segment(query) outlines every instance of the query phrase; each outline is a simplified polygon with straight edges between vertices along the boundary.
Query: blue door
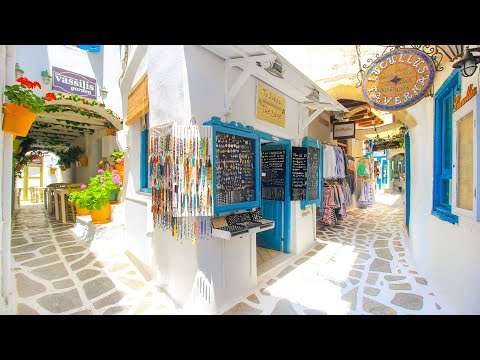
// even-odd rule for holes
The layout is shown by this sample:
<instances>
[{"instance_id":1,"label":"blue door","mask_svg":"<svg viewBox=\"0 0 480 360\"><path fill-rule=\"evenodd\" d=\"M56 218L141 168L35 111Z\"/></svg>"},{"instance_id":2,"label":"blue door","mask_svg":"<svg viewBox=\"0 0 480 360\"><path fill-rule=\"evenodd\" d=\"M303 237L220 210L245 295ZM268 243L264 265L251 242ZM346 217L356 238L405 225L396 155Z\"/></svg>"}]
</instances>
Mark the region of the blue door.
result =
<instances>
[{"instance_id":1,"label":"blue door","mask_svg":"<svg viewBox=\"0 0 480 360\"><path fill-rule=\"evenodd\" d=\"M275 221L275 226L273 229L258 233L257 234L257 246L279 251L283 251L283 236L282 232L283 226L283 210L284 202L280 200L268 200L262 199L261 207L260 211L263 218ZM276 145L266 144L261 147L261 151L276 150L283 150L285 145Z\"/></svg>"},{"instance_id":2,"label":"blue door","mask_svg":"<svg viewBox=\"0 0 480 360\"><path fill-rule=\"evenodd\" d=\"M382 184L385 185L388 183L388 160L384 159L382 161Z\"/></svg>"}]
</instances>

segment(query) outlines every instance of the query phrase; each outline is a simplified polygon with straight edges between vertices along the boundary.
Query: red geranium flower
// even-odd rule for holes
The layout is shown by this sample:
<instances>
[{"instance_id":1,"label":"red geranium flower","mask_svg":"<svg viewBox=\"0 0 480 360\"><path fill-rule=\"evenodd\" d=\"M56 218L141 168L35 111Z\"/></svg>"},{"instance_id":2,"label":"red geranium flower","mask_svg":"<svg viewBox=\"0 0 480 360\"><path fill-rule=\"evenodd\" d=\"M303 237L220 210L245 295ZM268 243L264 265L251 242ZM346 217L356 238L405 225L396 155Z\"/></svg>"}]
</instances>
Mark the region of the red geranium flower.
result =
<instances>
[{"instance_id":1,"label":"red geranium flower","mask_svg":"<svg viewBox=\"0 0 480 360\"><path fill-rule=\"evenodd\" d=\"M51 93L46 93L45 100L50 101L55 100L57 99L55 94L50 92Z\"/></svg>"},{"instance_id":2,"label":"red geranium flower","mask_svg":"<svg viewBox=\"0 0 480 360\"><path fill-rule=\"evenodd\" d=\"M17 82L19 82L24 86L31 89L32 88L34 87L34 83L29 80L29 79L25 77L21 77L17 79Z\"/></svg>"},{"instance_id":3,"label":"red geranium flower","mask_svg":"<svg viewBox=\"0 0 480 360\"><path fill-rule=\"evenodd\" d=\"M41 89L41 86L39 82L35 81L34 83L33 81L32 88L36 88L34 87L36 86Z\"/></svg>"}]
</instances>

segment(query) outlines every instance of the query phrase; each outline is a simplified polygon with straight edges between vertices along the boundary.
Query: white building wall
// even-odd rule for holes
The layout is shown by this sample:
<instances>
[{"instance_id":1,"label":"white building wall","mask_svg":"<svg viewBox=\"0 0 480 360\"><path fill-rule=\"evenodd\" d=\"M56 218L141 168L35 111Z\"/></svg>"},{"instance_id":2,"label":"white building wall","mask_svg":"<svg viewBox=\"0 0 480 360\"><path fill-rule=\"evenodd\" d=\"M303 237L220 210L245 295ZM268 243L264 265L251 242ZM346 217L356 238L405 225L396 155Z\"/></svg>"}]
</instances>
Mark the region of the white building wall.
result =
<instances>
[{"instance_id":1,"label":"white building wall","mask_svg":"<svg viewBox=\"0 0 480 360\"><path fill-rule=\"evenodd\" d=\"M477 258L480 251L480 223L474 222L460 215L458 224L452 224L432 215L433 170L434 102L433 98L427 98L407 110L415 117L418 125L410 130L411 138L411 196L410 233L409 246L417 267L421 272L426 274L437 295L444 299L452 309L460 314L480 314L480 263ZM434 85L436 92L451 73L451 63L444 65L446 69L437 73ZM471 82L477 87L476 76L469 78L462 77L462 97L465 95L468 86Z\"/></svg>"},{"instance_id":2,"label":"white building wall","mask_svg":"<svg viewBox=\"0 0 480 360\"><path fill-rule=\"evenodd\" d=\"M171 233L153 228L150 195L139 194L140 170L138 159L140 155L140 121L126 128L129 149L126 153L125 167L126 171L126 243L129 252L152 272L158 283L164 285L172 297L181 304L189 304L193 291L200 281L206 282L209 290L214 296L215 302L202 310L215 312L231 303L241 290L242 294L256 286L256 271L251 271L251 281L237 278L239 273L247 274L251 259L251 251L256 245L250 241L230 242L214 238L208 241L197 241L194 246L189 240L178 241L172 238ZM150 107L150 126L173 121L179 124L192 122L198 124L210 120L212 116L220 116L224 121L224 60L200 46L149 46L147 50L137 47L125 75L122 85L123 103L125 107L129 91L145 72L143 65L147 60ZM239 92L232 105L232 115L228 120L238 121L245 125L251 125L258 129L277 136L288 138L296 137L298 133L299 106L297 102L286 95L286 128L282 129L270 124L255 120L256 79L251 77ZM298 201L292 203L292 219L298 219L296 230L292 231L291 252L301 252L314 242L314 216L299 217L300 206ZM234 69L231 82L240 74L240 70ZM298 245L294 245L298 238L302 240Z\"/></svg>"}]
</instances>

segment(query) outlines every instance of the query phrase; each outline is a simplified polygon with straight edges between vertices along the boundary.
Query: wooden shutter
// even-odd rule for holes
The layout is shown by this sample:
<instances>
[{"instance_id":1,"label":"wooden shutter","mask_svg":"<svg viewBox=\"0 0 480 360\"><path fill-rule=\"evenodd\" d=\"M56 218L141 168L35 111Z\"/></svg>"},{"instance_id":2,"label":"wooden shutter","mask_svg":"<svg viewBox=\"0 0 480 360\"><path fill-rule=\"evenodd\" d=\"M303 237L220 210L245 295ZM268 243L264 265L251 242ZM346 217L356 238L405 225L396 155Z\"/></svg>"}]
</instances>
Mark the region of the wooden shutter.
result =
<instances>
[{"instance_id":1,"label":"wooden shutter","mask_svg":"<svg viewBox=\"0 0 480 360\"><path fill-rule=\"evenodd\" d=\"M148 79L146 73L139 81L135 86L130 93L128 97L127 118L126 125L130 126L137 121L149 111L148 85Z\"/></svg>"}]
</instances>

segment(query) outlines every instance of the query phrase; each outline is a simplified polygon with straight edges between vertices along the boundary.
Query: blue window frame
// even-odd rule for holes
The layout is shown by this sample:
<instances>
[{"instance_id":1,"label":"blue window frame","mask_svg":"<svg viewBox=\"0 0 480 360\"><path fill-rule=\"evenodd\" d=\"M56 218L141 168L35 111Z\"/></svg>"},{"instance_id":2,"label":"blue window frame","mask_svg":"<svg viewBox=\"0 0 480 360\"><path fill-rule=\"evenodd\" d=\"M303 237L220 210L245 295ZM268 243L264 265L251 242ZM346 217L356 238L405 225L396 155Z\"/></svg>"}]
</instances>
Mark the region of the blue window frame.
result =
<instances>
[{"instance_id":1,"label":"blue window frame","mask_svg":"<svg viewBox=\"0 0 480 360\"><path fill-rule=\"evenodd\" d=\"M78 48L86 51L93 52L100 52L101 48L101 45L77 45Z\"/></svg>"},{"instance_id":2,"label":"blue window frame","mask_svg":"<svg viewBox=\"0 0 480 360\"><path fill-rule=\"evenodd\" d=\"M151 187L152 185L151 176L151 172L149 168L148 159L149 152L148 151L149 137L148 114L147 112L144 119L141 120L141 133L140 164L140 192L151 193L152 191Z\"/></svg>"},{"instance_id":3,"label":"blue window frame","mask_svg":"<svg viewBox=\"0 0 480 360\"><path fill-rule=\"evenodd\" d=\"M434 138L434 163L433 186L433 199L432 214L440 218L453 224L458 223L458 217L451 212L452 161L452 130L453 122L452 118L453 110L453 103L455 95L461 91L461 78L459 70L455 70L444 83L435 96Z\"/></svg>"}]
</instances>

